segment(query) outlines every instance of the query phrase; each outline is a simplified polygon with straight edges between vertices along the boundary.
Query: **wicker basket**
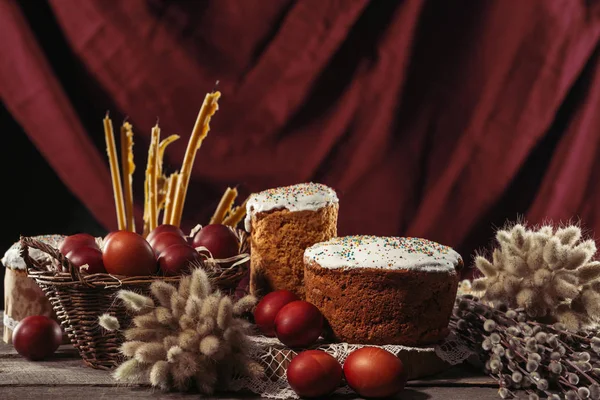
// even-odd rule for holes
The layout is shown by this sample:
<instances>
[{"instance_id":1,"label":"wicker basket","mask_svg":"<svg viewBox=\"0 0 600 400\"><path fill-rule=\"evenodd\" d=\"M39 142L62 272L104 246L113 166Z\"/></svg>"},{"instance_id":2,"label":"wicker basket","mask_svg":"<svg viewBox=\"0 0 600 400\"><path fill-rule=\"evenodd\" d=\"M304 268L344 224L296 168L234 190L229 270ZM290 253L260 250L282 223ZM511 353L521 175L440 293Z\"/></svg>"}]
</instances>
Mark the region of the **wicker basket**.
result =
<instances>
[{"instance_id":1,"label":"wicker basket","mask_svg":"<svg viewBox=\"0 0 600 400\"><path fill-rule=\"evenodd\" d=\"M118 366L123 359L119 351L123 338L119 331L108 332L99 326L98 317L105 313L115 316L119 321L122 328L129 327L131 319L122 303L116 296L119 290L131 290L143 294L148 294L150 285L155 279L177 284L180 278L157 276L129 277L106 274L82 274L56 249L30 237L21 237L21 254L27 266L28 276L35 280L49 300L64 330L74 347L77 348L85 364L94 368L107 370ZM248 262L233 266L230 262L221 267L219 263L211 262L206 268L216 287L225 292L233 293L241 279L247 274ZM35 248L48 254L53 261L52 263L40 263L29 256L28 248ZM235 231L240 240L240 254L247 254L248 246L245 233L241 231Z\"/></svg>"}]
</instances>

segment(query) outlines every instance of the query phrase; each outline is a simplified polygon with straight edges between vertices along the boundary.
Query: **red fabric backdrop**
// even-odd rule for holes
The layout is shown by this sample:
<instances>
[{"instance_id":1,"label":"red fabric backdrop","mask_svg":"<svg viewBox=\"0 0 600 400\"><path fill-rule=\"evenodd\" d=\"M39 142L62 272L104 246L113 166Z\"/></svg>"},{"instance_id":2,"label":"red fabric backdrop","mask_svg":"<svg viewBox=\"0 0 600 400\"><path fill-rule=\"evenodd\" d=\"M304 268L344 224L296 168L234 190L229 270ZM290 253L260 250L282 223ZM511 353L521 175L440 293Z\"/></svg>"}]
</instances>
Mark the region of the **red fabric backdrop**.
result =
<instances>
[{"instance_id":1,"label":"red fabric backdrop","mask_svg":"<svg viewBox=\"0 0 600 400\"><path fill-rule=\"evenodd\" d=\"M387 1L309 0L296 2L276 0L152 1L50 0L51 9L74 55L90 75L81 85L98 87L114 107L113 115L128 115L136 130L138 207L147 140L158 115L164 134L179 133L183 138L166 153L168 166L179 166L195 117L206 92L219 80L223 95L208 138L197 159L185 213L186 227L206 220L225 186L239 184L247 192L314 179L334 187L340 195L340 234L418 235L458 247L464 255L489 242L493 227L520 214L532 222L580 218L586 226L600 233L600 153L600 64L598 49L600 33L600 4L596 1L551 0L509 1ZM86 131L78 105L67 95L48 60L52 55L40 43L15 0L0 0L0 92L3 102L62 179L107 229L116 225L109 173L102 147L102 113L92 131Z\"/></svg>"}]
</instances>

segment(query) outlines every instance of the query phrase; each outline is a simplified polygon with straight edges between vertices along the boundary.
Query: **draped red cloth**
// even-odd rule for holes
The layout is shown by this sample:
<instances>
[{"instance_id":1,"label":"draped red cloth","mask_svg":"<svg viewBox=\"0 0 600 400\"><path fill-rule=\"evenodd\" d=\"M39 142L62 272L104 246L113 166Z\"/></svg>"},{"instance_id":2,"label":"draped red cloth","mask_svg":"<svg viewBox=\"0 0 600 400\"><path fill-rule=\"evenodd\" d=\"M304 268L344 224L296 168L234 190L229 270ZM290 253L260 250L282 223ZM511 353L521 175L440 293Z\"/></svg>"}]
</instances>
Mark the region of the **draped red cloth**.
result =
<instances>
[{"instance_id":1,"label":"draped red cloth","mask_svg":"<svg viewBox=\"0 0 600 400\"><path fill-rule=\"evenodd\" d=\"M128 115L136 133L136 185L138 212L141 205L141 184L150 129L158 115L163 134L179 133L183 138L166 151L167 166L179 167L199 107L217 79L223 96L209 135L196 160L184 216L187 227L207 219L225 186L239 184L246 193L271 187L313 180L335 187L340 197L340 234L417 235L457 247L466 258L474 248L489 244L494 227L521 216L532 223L580 218L584 225L600 233L600 63L599 59L600 5L597 1L534 0L526 1L385 1L309 0L296 2L277 0L152 1L50 0L51 10L74 56L90 77L76 84L105 93L102 102L117 116ZM97 125L85 131L82 112L64 90L65 77L58 79L51 64L52 51L42 45L16 1L0 0L0 93L2 101L68 187L108 229L116 226L114 203L106 158L102 146L102 114L94 115Z\"/></svg>"}]
</instances>

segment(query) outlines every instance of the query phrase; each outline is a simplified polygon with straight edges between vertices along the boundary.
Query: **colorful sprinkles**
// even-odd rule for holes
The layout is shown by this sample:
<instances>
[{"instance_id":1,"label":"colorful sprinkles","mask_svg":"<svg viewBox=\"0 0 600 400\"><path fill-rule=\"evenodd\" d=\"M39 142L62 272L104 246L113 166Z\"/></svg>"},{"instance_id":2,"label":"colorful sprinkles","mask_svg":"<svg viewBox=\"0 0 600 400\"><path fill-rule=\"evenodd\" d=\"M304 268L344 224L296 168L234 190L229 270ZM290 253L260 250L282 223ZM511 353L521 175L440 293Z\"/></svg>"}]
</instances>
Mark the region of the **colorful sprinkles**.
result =
<instances>
[{"instance_id":1,"label":"colorful sprinkles","mask_svg":"<svg viewBox=\"0 0 600 400\"><path fill-rule=\"evenodd\" d=\"M245 225L246 229L249 233L251 229L251 218L254 213L259 212L267 211L280 208L285 208L290 211L317 210L333 203L338 203L338 198L335 191L331 188L325 185L316 183L303 183L291 186L274 188L253 194L249 197L246 208L247 210Z\"/></svg>"},{"instance_id":2,"label":"colorful sprinkles","mask_svg":"<svg viewBox=\"0 0 600 400\"><path fill-rule=\"evenodd\" d=\"M417 269L441 271L454 271L460 259L460 255L451 248L429 240L419 238L407 237L350 236L334 238L326 242L316 244L305 251L305 261L314 261L325 268L367 268L390 269Z\"/></svg>"}]
</instances>

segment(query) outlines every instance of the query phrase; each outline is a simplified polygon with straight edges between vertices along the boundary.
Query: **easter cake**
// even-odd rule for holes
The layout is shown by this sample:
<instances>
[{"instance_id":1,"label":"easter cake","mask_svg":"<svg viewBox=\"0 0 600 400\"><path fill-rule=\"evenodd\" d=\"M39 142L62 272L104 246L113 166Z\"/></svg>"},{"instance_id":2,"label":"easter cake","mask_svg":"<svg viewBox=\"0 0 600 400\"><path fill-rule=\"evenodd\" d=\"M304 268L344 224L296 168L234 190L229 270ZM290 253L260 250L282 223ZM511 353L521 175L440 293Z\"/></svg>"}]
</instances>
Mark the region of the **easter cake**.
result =
<instances>
[{"instance_id":1,"label":"easter cake","mask_svg":"<svg viewBox=\"0 0 600 400\"><path fill-rule=\"evenodd\" d=\"M416 238L361 236L346 236L316 244L306 249L304 258L306 300L317 306L329 322L331 339L344 342L367 344L395 344L416 346L434 343L444 338L448 332L448 324L455 298L459 281L458 270L463 264L461 256L451 248L428 240Z\"/></svg>"},{"instance_id":2,"label":"easter cake","mask_svg":"<svg viewBox=\"0 0 600 400\"><path fill-rule=\"evenodd\" d=\"M54 317L54 312L49 301L34 280L27 276L26 266L24 261L20 254L20 244L18 241L8 249L2 259L2 264L6 267L6 271L4 281L4 304L3 327L3 341L10 344L12 340L12 332L18 323L23 319L29 316L36 315L42 315ZM58 247L64 238L64 236L58 235L46 235L42 236L36 236L35 239L54 247ZM32 249L29 253L33 259L41 263L50 263L49 257L44 253L38 250Z\"/></svg>"},{"instance_id":3,"label":"easter cake","mask_svg":"<svg viewBox=\"0 0 600 400\"><path fill-rule=\"evenodd\" d=\"M251 289L253 293L263 295L274 290L285 289L291 291L300 297L304 298L303 270L303 256L306 248L316 243L328 240L337 235L338 198L334 190L322 184L310 183L304 183L296 185L276 188L253 194L249 197L246 208L245 228L250 233L251 253Z\"/></svg>"}]
</instances>

